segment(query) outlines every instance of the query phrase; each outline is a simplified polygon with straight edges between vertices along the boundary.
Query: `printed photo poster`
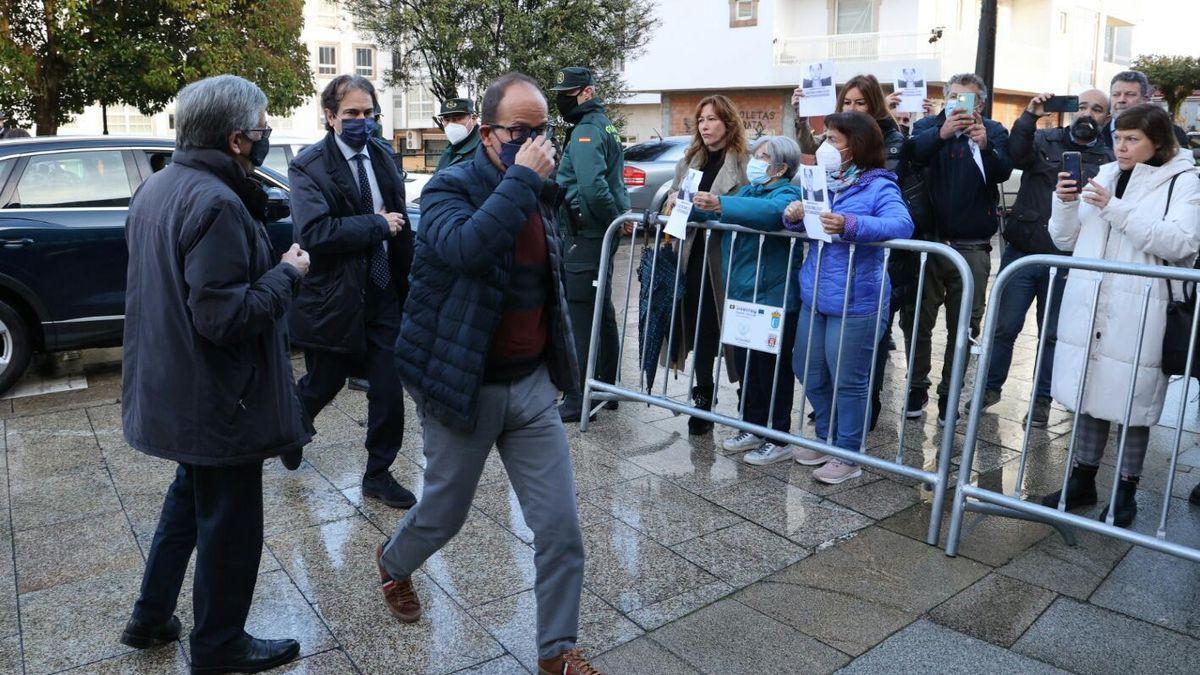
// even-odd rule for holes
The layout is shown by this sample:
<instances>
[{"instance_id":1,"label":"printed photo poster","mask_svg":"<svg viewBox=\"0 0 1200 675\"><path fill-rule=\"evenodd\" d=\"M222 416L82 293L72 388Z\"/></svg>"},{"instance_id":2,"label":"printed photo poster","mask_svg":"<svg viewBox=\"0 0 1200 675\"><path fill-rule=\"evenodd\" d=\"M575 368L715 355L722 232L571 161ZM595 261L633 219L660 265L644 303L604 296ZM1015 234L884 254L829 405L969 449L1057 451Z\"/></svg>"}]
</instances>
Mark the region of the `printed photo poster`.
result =
<instances>
[{"instance_id":1,"label":"printed photo poster","mask_svg":"<svg viewBox=\"0 0 1200 675\"><path fill-rule=\"evenodd\" d=\"M921 112L924 99L928 97L927 82L921 69L914 65L901 66L897 74L895 82L895 91L899 93L901 97L897 112Z\"/></svg>"},{"instance_id":2,"label":"printed photo poster","mask_svg":"<svg viewBox=\"0 0 1200 675\"><path fill-rule=\"evenodd\" d=\"M803 74L801 84L804 94L799 102L797 114L802 117L826 116L835 112L837 103L836 99L837 95L835 84L835 68L833 60L805 64L802 70Z\"/></svg>"},{"instance_id":3,"label":"printed photo poster","mask_svg":"<svg viewBox=\"0 0 1200 675\"><path fill-rule=\"evenodd\" d=\"M721 340L723 344L779 355L783 329L784 308L726 299L723 315Z\"/></svg>"},{"instance_id":4,"label":"printed photo poster","mask_svg":"<svg viewBox=\"0 0 1200 675\"><path fill-rule=\"evenodd\" d=\"M668 217L668 221L664 229L666 233L675 238L682 239L686 237L686 226L690 219L693 206L692 201L698 189L702 174L700 170L694 169L689 169L680 186L673 209Z\"/></svg>"},{"instance_id":5,"label":"printed photo poster","mask_svg":"<svg viewBox=\"0 0 1200 675\"><path fill-rule=\"evenodd\" d=\"M800 165L800 185L805 216L803 220L807 236L811 239L832 242L832 235L826 234L820 221L820 214L830 212L828 187L824 168L819 166Z\"/></svg>"}]
</instances>

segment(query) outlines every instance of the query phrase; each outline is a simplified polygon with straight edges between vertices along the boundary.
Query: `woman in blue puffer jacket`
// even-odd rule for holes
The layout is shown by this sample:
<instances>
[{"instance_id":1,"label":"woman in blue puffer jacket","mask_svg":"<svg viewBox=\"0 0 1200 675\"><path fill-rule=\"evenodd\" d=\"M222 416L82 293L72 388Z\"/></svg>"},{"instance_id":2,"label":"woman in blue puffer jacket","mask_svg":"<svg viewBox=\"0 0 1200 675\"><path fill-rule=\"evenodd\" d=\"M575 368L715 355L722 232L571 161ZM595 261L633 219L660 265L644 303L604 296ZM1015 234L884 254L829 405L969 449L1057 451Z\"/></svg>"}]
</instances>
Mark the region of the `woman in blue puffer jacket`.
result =
<instances>
[{"instance_id":1,"label":"woman in blue puffer jacket","mask_svg":"<svg viewBox=\"0 0 1200 675\"><path fill-rule=\"evenodd\" d=\"M787 281L802 259L802 246L792 246L793 238L740 233L735 236L727 234L721 238L722 273L729 272L727 299L749 302L776 308L768 319L781 329L777 335L779 356L763 351L733 348L731 360L737 374L743 381L740 388L744 421L789 432L795 380L786 371L791 355L797 317L799 291L794 275L789 286ZM788 204L800 197L799 189L790 183L800 163L800 148L794 140L780 135L760 138L752 147L752 158L746 167L749 184L732 196L718 196L700 191L694 198L693 220L716 220L766 232L783 230L782 215ZM787 460L791 455L790 446L772 443L745 431L722 442L726 452L749 450L743 459L750 464L763 465ZM782 371L776 376L777 357ZM769 349L776 345L762 345Z\"/></svg>"},{"instance_id":2,"label":"woman in blue puffer jacket","mask_svg":"<svg viewBox=\"0 0 1200 675\"><path fill-rule=\"evenodd\" d=\"M890 283L883 265L883 249L876 247L855 247L851 267L851 250L854 243L910 237L914 227L894 174L884 169L884 141L878 125L864 113L845 111L825 118L827 137L817 152L817 161L826 171L831 201L830 212L820 216L824 232L840 237L805 260L800 274L801 301L792 368L805 387L805 393L814 410L817 436L845 450L860 449L868 407L868 389L877 335L889 315ZM861 467L808 449L796 448L792 455L798 463L812 466L823 465L813 473L814 480L834 485L861 476ZM789 229L802 229L803 203L798 201L788 206L783 220ZM851 273L848 303L845 296L848 269ZM833 409L836 378L836 415Z\"/></svg>"}]
</instances>

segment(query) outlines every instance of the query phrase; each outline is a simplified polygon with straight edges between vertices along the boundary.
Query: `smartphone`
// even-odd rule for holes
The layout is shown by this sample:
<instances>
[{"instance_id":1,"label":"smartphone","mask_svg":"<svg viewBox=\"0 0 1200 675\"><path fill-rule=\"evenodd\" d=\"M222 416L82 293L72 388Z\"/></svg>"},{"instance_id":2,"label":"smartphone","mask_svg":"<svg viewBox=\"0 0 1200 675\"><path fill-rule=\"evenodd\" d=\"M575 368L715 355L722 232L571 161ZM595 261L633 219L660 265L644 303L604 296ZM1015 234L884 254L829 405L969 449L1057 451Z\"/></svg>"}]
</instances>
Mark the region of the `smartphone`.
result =
<instances>
[{"instance_id":1,"label":"smartphone","mask_svg":"<svg viewBox=\"0 0 1200 675\"><path fill-rule=\"evenodd\" d=\"M1079 96L1053 96L1045 102L1043 108L1045 112L1054 113L1074 113L1079 111Z\"/></svg>"},{"instance_id":2,"label":"smartphone","mask_svg":"<svg viewBox=\"0 0 1200 675\"><path fill-rule=\"evenodd\" d=\"M1062 154L1061 165L1061 171L1070 174L1070 179L1076 182L1076 192L1080 192L1084 183L1081 152L1069 151Z\"/></svg>"},{"instance_id":3,"label":"smartphone","mask_svg":"<svg viewBox=\"0 0 1200 675\"><path fill-rule=\"evenodd\" d=\"M955 110L961 110L973 115L975 111L976 101L976 94L973 92L960 92L957 95L954 107Z\"/></svg>"}]
</instances>

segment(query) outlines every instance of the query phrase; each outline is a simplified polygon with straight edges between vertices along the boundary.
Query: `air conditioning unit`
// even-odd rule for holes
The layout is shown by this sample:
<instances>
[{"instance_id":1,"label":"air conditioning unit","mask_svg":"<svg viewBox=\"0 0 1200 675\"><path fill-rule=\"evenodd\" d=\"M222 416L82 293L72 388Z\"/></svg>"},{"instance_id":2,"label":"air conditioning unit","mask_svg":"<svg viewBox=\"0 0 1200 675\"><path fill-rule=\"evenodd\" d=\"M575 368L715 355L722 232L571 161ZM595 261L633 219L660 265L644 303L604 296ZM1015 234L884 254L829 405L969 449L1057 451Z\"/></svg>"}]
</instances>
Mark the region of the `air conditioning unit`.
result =
<instances>
[{"instance_id":1,"label":"air conditioning unit","mask_svg":"<svg viewBox=\"0 0 1200 675\"><path fill-rule=\"evenodd\" d=\"M418 150L422 148L423 142L423 136L421 132L415 131L409 131L406 133L405 144L406 149L411 150Z\"/></svg>"}]
</instances>

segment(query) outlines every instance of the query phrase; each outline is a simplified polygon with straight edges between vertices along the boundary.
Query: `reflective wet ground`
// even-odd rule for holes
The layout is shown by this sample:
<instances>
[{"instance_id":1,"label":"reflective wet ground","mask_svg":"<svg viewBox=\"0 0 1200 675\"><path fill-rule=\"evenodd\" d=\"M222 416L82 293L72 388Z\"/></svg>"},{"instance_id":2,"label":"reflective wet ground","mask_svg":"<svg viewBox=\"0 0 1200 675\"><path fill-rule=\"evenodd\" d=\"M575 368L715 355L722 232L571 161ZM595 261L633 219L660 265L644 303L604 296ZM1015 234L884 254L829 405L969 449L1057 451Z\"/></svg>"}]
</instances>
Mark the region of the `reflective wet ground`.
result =
<instances>
[{"instance_id":1,"label":"reflective wet ground","mask_svg":"<svg viewBox=\"0 0 1200 675\"><path fill-rule=\"evenodd\" d=\"M587 558L580 638L583 647L607 673L916 672L1200 672L1200 566L1081 532L1078 547L1068 547L1047 526L972 515L957 559L923 543L930 509L924 488L875 471L833 488L811 481L811 470L791 462L752 468L718 445L729 430L689 438L684 417L629 402L602 414L586 433L570 429ZM362 499L358 482L364 465L365 395L345 390L317 421L319 434L299 472L287 472L274 460L265 465L266 544L248 630L257 636L299 638L303 657L278 673L536 673L532 540L499 460L489 462L467 524L453 543L429 561L415 581L427 614L415 625L399 624L387 613L379 593L372 552L403 513ZM86 373L87 389L0 401L0 672L186 673L187 642L135 654L116 640L135 598L146 551L174 465L142 455L125 445L120 428L119 351L92 351L56 370ZM1003 400L983 417L973 480L993 488L1014 489L1035 344L1031 316ZM1200 477L1199 417L1192 401L1185 413L1180 473L1173 489L1168 533L1172 539L1200 546L1200 510L1185 499ZM1056 408L1049 429L1033 434L1024 489L1039 494L1061 482L1071 416ZM1154 428L1136 528L1153 532L1162 502L1173 429ZM885 416L867 444L874 455L896 455L903 360L895 351L885 394ZM904 458L910 465L933 467L940 436L931 402L927 417L907 423ZM410 402L406 442L392 472L420 496L423 461L419 428ZM188 581L178 612L186 631L192 623ZM733 413L737 392L725 386L719 408ZM686 374L668 382L672 392L684 391ZM637 378L633 357L626 359L625 378ZM1111 481L1111 465L1100 473L1105 486ZM637 319L630 317L629 355Z\"/></svg>"}]
</instances>

